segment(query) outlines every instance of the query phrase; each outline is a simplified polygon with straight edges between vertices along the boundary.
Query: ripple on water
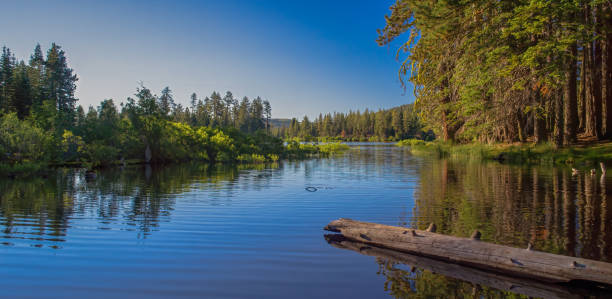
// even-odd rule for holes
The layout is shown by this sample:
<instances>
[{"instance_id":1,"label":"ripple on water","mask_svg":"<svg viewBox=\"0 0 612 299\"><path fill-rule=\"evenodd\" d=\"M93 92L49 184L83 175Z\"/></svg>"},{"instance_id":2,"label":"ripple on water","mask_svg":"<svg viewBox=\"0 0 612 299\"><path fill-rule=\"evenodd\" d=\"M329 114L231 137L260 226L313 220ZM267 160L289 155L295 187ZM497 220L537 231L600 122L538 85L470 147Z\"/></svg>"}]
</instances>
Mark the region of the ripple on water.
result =
<instances>
[{"instance_id":1,"label":"ripple on water","mask_svg":"<svg viewBox=\"0 0 612 299\"><path fill-rule=\"evenodd\" d=\"M463 289L472 289L471 284L421 271L411 273L377 259L332 247L324 240L322 227L331 220L343 217L388 224L424 228L433 221L443 233L468 237L473 229L481 230L484 240L521 247L530 241L537 249L612 261L612 241L612 214L609 203L611 181L570 176L565 169L539 168L533 169L494 164L479 164L414 157L407 151L392 146L361 144L359 149L327 159L284 162L275 167L248 169L190 164L156 168L148 173L141 167L101 170L95 180L86 181L81 171L64 170L49 178L24 181L0 181L0 266L6 274L0 283L4 296L110 297L317 297L380 297L393 289L398 295L417 293L426 297L434 290L461 295Z\"/></svg>"}]
</instances>

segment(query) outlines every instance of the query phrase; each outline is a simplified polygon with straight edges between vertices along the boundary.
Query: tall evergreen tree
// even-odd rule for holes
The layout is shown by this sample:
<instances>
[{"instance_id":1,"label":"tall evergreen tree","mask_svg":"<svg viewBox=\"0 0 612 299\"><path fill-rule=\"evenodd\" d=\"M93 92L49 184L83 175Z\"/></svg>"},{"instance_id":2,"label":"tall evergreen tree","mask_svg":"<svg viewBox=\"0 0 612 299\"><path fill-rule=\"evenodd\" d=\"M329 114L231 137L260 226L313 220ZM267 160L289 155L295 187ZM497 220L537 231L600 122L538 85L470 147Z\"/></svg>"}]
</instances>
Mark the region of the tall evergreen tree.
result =
<instances>
[{"instance_id":1,"label":"tall evergreen tree","mask_svg":"<svg viewBox=\"0 0 612 299\"><path fill-rule=\"evenodd\" d=\"M30 56L28 73L29 73L30 82L32 90L31 89L32 101L33 105L37 105L40 106L45 99L44 91L45 69L45 60L40 44L37 44L32 55Z\"/></svg>"},{"instance_id":2,"label":"tall evergreen tree","mask_svg":"<svg viewBox=\"0 0 612 299\"><path fill-rule=\"evenodd\" d=\"M11 85L12 83L12 101L11 106L17 114L20 119L23 119L29 115L30 109L32 102L31 86L26 65L22 60L14 70Z\"/></svg>"},{"instance_id":3,"label":"tall evergreen tree","mask_svg":"<svg viewBox=\"0 0 612 299\"><path fill-rule=\"evenodd\" d=\"M76 88L76 83L78 79L71 68L68 67L67 60L64 52L59 45L53 43L47 54L47 59L45 62L45 96L54 101L58 114L58 128L67 128L73 125L75 119L76 99L74 95Z\"/></svg>"},{"instance_id":4,"label":"tall evergreen tree","mask_svg":"<svg viewBox=\"0 0 612 299\"><path fill-rule=\"evenodd\" d=\"M169 87L165 87L161 92L161 94L158 100L159 100L159 104L160 113L165 116L168 116L170 112L174 109L175 105L172 94L172 92Z\"/></svg>"},{"instance_id":5,"label":"tall evergreen tree","mask_svg":"<svg viewBox=\"0 0 612 299\"><path fill-rule=\"evenodd\" d=\"M13 73L15 66L15 58L8 47L3 46L2 50L2 54L0 57L0 113L3 111L8 111L11 109L11 105L13 93L12 86Z\"/></svg>"},{"instance_id":6,"label":"tall evergreen tree","mask_svg":"<svg viewBox=\"0 0 612 299\"><path fill-rule=\"evenodd\" d=\"M190 98L191 110L192 112L196 111L196 109L198 102L197 94L195 92L191 94Z\"/></svg>"},{"instance_id":7,"label":"tall evergreen tree","mask_svg":"<svg viewBox=\"0 0 612 299\"><path fill-rule=\"evenodd\" d=\"M260 97L256 97L252 102L250 106L250 116L251 126L250 128L252 132L262 129L265 127L264 118L264 113L263 102L261 98Z\"/></svg>"},{"instance_id":8,"label":"tall evergreen tree","mask_svg":"<svg viewBox=\"0 0 612 299\"><path fill-rule=\"evenodd\" d=\"M607 96L606 81L612 69L607 67L606 37L612 32L608 15L610 1L589 0L529 1L465 1L397 0L391 7L391 12L386 18L386 26L379 31L378 44L387 45L400 37L403 41L396 56L403 60L398 74L402 82L407 79L415 85L416 102L424 122L446 140L491 142L498 141L525 141L527 133L534 142L552 141L557 144L574 142L578 127L583 130L584 135L600 138L603 128L602 119L610 119L602 111ZM578 98L577 82L581 86Z\"/></svg>"},{"instance_id":9,"label":"tall evergreen tree","mask_svg":"<svg viewBox=\"0 0 612 299\"><path fill-rule=\"evenodd\" d=\"M250 117L249 113L250 109L250 102L248 98L249 97L243 97L239 105L237 117L237 125L240 130L244 132L250 132L251 125L250 121Z\"/></svg>"},{"instance_id":10,"label":"tall evergreen tree","mask_svg":"<svg viewBox=\"0 0 612 299\"><path fill-rule=\"evenodd\" d=\"M233 95L230 91L227 91L224 97L223 98L223 104L224 104L222 120L222 126L226 127L232 125L232 120L233 118L232 113L232 109L235 101Z\"/></svg>"},{"instance_id":11,"label":"tall evergreen tree","mask_svg":"<svg viewBox=\"0 0 612 299\"><path fill-rule=\"evenodd\" d=\"M269 102L270 101L265 100L264 102L263 100L263 109L265 120L265 126L268 133L270 131L270 127L271 113L272 112L271 105Z\"/></svg>"}]
</instances>

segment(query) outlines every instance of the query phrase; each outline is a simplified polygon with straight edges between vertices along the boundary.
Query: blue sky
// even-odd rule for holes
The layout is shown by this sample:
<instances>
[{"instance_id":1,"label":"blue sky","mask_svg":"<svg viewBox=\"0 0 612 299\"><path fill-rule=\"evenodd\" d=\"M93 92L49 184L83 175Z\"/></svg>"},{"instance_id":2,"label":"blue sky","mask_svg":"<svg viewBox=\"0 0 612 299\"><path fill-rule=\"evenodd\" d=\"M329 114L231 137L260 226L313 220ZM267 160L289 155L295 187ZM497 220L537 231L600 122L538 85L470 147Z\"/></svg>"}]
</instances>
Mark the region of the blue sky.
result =
<instances>
[{"instance_id":1,"label":"blue sky","mask_svg":"<svg viewBox=\"0 0 612 299\"><path fill-rule=\"evenodd\" d=\"M19 59L27 59L38 41L46 52L52 41L60 44L68 54L69 63L79 77L77 96L83 106L96 105L105 98L112 98L118 102L133 94L139 82L157 92L167 85L173 90L176 102L186 104L191 93L195 92L203 98L214 90L224 92L229 89L236 97L259 96L272 102L273 117L310 117L324 112L387 108L413 102L412 91L404 92L397 77L399 63L394 59L396 47L379 47L376 43L376 29L384 27L384 17L393 0L345 1L164 1L159 0L139 1L39 1L21 0L4 2L0 14L0 44L11 48Z\"/></svg>"}]
</instances>

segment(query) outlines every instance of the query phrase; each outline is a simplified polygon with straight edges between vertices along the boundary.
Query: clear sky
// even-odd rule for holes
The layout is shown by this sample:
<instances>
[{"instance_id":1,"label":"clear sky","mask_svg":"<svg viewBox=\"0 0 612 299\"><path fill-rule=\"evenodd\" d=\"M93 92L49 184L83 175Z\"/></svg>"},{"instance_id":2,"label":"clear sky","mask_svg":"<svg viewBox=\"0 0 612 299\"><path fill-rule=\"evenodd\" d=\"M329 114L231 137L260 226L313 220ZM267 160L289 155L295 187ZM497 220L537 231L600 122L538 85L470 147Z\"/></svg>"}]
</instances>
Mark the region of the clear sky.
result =
<instances>
[{"instance_id":1,"label":"clear sky","mask_svg":"<svg viewBox=\"0 0 612 299\"><path fill-rule=\"evenodd\" d=\"M395 59L395 47L379 47L376 43L376 29L384 27L384 17L394 0L332 1L234 1L172 1L168 0L124 1L53 0L49 1L14 0L3 1L0 13L0 44L9 47L19 59L27 59L38 41L46 52L52 42L58 43L67 52L69 63L79 76L77 96L83 106L96 105L106 97L121 102L134 93L139 81L158 94L165 85L173 90L176 102L186 104L191 93L195 92L202 97L216 91L232 91L236 97L259 96L271 102L275 118L314 116L324 112L387 108L412 102L414 98L411 91L404 92L397 77L398 63Z\"/></svg>"}]
</instances>

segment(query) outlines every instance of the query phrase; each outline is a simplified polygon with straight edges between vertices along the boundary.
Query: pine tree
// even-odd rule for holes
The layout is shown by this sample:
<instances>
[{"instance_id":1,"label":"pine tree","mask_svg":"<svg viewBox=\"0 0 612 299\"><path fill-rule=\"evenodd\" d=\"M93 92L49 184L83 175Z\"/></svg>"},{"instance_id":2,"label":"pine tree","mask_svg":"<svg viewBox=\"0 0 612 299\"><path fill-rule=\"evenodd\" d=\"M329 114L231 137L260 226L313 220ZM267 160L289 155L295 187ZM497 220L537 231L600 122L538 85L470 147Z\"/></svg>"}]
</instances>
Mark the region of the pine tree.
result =
<instances>
[{"instance_id":1,"label":"pine tree","mask_svg":"<svg viewBox=\"0 0 612 299\"><path fill-rule=\"evenodd\" d=\"M526 140L525 133L530 134L535 143L550 140L557 144L574 142L578 127L586 134L600 139L603 127L602 119L612 119L602 109L608 99L606 85L612 85L612 60L608 58L608 37L612 32L610 25L612 2L591 0L579 1L564 0L554 1L462 1L398 0L391 8L391 12L386 18L386 26L379 31L378 43L385 46L397 39L403 39L397 56L402 62L399 72L401 81L410 80L415 87L416 102L423 121L443 139L466 142L474 140L485 142ZM581 87L578 97L577 83Z\"/></svg>"},{"instance_id":2,"label":"pine tree","mask_svg":"<svg viewBox=\"0 0 612 299\"><path fill-rule=\"evenodd\" d=\"M263 109L265 117L266 130L269 134L270 130L270 126L271 114L272 109L271 108L271 104L269 103L270 102L266 100L264 101L263 102Z\"/></svg>"},{"instance_id":3,"label":"pine tree","mask_svg":"<svg viewBox=\"0 0 612 299\"><path fill-rule=\"evenodd\" d=\"M25 63L21 61L14 70L13 75L11 82L12 86L11 90L13 92L11 100L13 102L9 105L14 109L20 119L24 119L26 117L30 114L30 108L32 104L32 100L31 87L30 81Z\"/></svg>"},{"instance_id":4,"label":"pine tree","mask_svg":"<svg viewBox=\"0 0 612 299\"><path fill-rule=\"evenodd\" d=\"M249 112L250 110L250 102L248 98L249 97L243 97L239 105L237 117L237 127L243 132L250 132L250 125L251 127L250 118Z\"/></svg>"},{"instance_id":5,"label":"pine tree","mask_svg":"<svg viewBox=\"0 0 612 299\"><path fill-rule=\"evenodd\" d=\"M164 116L168 116L173 109L175 108L175 104L173 99L172 92L169 87L165 87L161 92L161 94L158 100L159 102L158 106L159 104L160 113Z\"/></svg>"},{"instance_id":6,"label":"pine tree","mask_svg":"<svg viewBox=\"0 0 612 299\"><path fill-rule=\"evenodd\" d=\"M53 43L47 54L47 59L45 63L45 96L54 101L58 114L58 129L68 128L73 125L75 117L76 99L74 95L78 78L68 66L65 54L61 47Z\"/></svg>"},{"instance_id":7,"label":"pine tree","mask_svg":"<svg viewBox=\"0 0 612 299\"><path fill-rule=\"evenodd\" d=\"M140 82L140 87L138 87L135 95L137 99L137 103L136 104L135 109L138 114L142 114L146 116L151 116L161 114L161 109L159 106L157 97L147 88Z\"/></svg>"},{"instance_id":8,"label":"pine tree","mask_svg":"<svg viewBox=\"0 0 612 299\"><path fill-rule=\"evenodd\" d=\"M45 99L44 91L45 83L44 81L45 77L45 60L41 48L40 44L37 44L32 55L30 56L28 73L29 73L30 82L32 90L31 94L33 98L32 101L33 105L37 105L40 106Z\"/></svg>"},{"instance_id":9,"label":"pine tree","mask_svg":"<svg viewBox=\"0 0 612 299\"><path fill-rule=\"evenodd\" d=\"M2 56L0 56L0 113L8 111L12 108L11 106L13 93L12 86L13 73L15 66L15 58L8 47L2 47Z\"/></svg>"},{"instance_id":10,"label":"pine tree","mask_svg":"<svg viewBox=\"0 0 612 299\"><path fill-rule=\"evenodd\" d=\"M196 92L192 93L190 97L191 111L194 112L196 111L196 107L198 103L198 100Z\"/></svg>"},{"instance_id":11,"label":"pine tree","mask_svg":"<svg viewBox=\"0 0 612 299\"><path fill-rule=\"evenodd\" d=\"M224 105L222 115L222 126L227 127L231 125L232 125L233 121L231 120L233 119L232 112L232 107L235 101L233 95L230 91L227 91L224 97L223 98L223 103Z\"/></svg>"},{"instance_id":12,"label":"pine tree","mask_svg":"<svg viewBox=\"0 0 612 299\"><path fill-rule=\"evenodd\" d=\"M252 102L250 108L250 112L251 132L254 132L264 128L264 111L262 99L260 97L256 97Z\"/></svg>"},{"instance_id":13,"label":"pine tree","mask_svg":"<svg viewBox=\"0 0 612 299\"><path fill-rule=\"evenodd\" d=\"M218 94L215 90L211 95L210 99L211 109L212 126L214 127L218 127L223 125L224 107L223 100L219 93Z\"/></svg>"}]
</instances>

